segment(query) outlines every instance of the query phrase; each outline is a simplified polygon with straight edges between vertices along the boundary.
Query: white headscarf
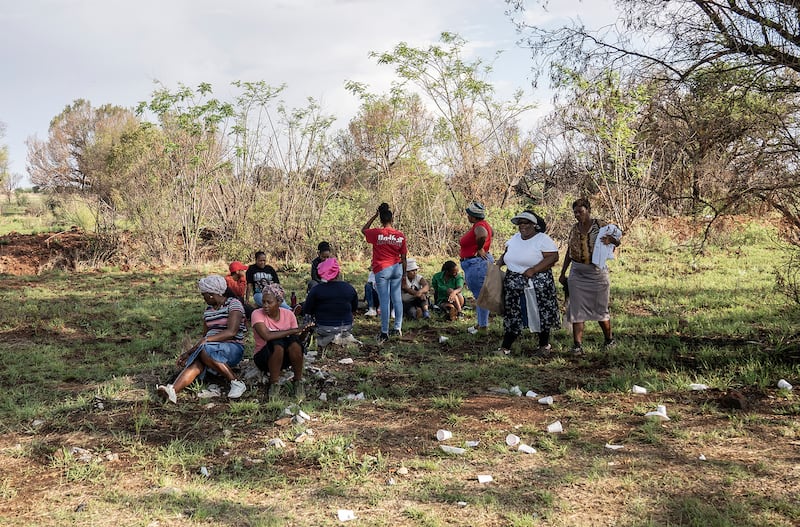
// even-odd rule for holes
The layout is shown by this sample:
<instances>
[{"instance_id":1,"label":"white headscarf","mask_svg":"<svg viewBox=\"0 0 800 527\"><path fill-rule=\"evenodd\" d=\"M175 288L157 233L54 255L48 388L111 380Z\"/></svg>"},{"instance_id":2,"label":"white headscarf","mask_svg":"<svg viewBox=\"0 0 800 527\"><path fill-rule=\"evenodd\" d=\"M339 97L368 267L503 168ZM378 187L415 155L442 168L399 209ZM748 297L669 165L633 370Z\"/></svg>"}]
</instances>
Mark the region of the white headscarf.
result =
<instances>
[{"instance_id":1,"label":"white headscarf","mask_svg":"<svg viewBox=\"0 0 800 527\"><path fill-rule=\"evenodd\" d=\"M198 281L198 286L201 293L209 293L223 295L228 287L224 277L214 274L215 275L210 275L203 278Z\"/></svg>"}]
</instances>

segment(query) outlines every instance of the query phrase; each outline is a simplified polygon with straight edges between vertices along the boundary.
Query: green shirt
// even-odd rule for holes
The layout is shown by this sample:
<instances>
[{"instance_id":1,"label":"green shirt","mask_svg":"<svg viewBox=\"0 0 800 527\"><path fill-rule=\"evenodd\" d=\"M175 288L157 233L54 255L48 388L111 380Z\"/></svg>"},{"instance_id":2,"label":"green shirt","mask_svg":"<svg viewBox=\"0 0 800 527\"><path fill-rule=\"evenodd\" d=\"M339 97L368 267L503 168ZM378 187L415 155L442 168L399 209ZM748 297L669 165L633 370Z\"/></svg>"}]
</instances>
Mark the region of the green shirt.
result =
<instances>
[{"instance_id":1,"label":"green shirt","mask_svg":"<svg viewBox=\"0 0 800 527\"><path fill-rule=\"evenodd\" d=\"M433 290L435 302L438 304L447 300L448 294L448 289L456 289L463 288L465 282L463 275L459 274L446 280L444 271L441 271L433 275L431 285L431 289Z\"/></svg>"}]
</instances>

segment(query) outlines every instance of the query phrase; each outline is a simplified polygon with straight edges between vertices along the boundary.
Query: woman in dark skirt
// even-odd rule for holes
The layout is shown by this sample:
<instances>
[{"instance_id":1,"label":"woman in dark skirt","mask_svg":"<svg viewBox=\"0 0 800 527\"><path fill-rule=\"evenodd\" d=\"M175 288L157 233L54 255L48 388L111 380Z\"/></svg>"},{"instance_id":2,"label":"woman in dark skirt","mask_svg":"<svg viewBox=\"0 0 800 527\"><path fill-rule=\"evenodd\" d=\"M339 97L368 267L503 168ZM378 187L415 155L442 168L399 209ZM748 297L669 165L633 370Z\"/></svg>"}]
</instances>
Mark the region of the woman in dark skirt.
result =
<instances>
[{"instance_id":1,"label":"woman in dark skirt","mask_svg":"<svg viewBox=\"0 0 800 527\"><path fill-rule=\"evenodd\" d=\"M501 347L496 351L498 355L509 354L513 343L521 334L524 327L521 302L526 286L533 285L538 307L540 323L538 328L539 346L536 354L546 356L551 352L550 332L561 327L559 310L554 279L551 270L558 259L558 249L554 241L545 233L546 225L543 219L529 209L512 218L512 222L519 227L519 232L506 242L505 252L498 261L499 265L505 265L507 269L504 280L505 299L504 304L504 335Z\"/></svg>"}]
</instances>

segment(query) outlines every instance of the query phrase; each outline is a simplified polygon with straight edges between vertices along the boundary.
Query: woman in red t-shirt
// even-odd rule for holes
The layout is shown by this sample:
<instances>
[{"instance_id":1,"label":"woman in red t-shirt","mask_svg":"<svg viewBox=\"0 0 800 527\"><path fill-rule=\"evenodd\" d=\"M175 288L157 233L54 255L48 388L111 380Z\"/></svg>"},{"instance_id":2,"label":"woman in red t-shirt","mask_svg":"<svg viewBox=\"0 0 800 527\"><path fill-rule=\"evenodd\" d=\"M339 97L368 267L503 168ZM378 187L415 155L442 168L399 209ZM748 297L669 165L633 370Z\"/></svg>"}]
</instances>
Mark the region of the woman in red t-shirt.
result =
<instances>
[{"instance_id":1,"label":"woman in red t-shirt","mask_svg":"<svg viewBox=\"0 0 800 527\"><path fill-rule=\"evenodd\" d=\"M467 286L477 300L484 282L489 264L495 262L489 251L493 234L491 226L485 219L485 210L483 205L476 201L466 208L466 213L471 226L470 230L459 240L460 246L459 254L461 267L463 269ZM477 330L488 330L489 310L477 306Z\"/></svg>"},{"instance_id":2,"label":"woman in red t-shirt","mask_svg":"<svg viewBox=\"0 0 800 527\"><path fill-rule=\"evenodd\" d=\"M372 267L375 277L381 312L381 332L377 337L378 342L382 343L388 340L390 335L400 336L402 332L403 311L402 304L402 279L406 272L406 266L407 244L405 235L392 227L393 219L393 214L387 203L382 203L378 209L362 228L366 241L373 245ZM390 311L390 304L395 312L394 328L389 333ZM371 228L372 223L380 217L382 228Z\"/></svg>"}]
</instances>

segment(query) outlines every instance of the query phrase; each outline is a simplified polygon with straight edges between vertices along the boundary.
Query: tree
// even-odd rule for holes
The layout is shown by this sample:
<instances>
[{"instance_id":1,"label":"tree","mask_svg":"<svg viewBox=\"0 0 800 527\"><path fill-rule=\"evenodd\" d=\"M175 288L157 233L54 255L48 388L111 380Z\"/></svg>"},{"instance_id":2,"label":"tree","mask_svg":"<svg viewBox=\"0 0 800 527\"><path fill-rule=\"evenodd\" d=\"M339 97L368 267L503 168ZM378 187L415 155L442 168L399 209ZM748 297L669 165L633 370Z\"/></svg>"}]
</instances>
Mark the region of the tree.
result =
<instances>
[{"instance_id":1,"label":"tree","mask_svg":"<svg viewBox=\"0 0 800 527\"><path fill-rule=\"evenodd\" d=\"M796 79L800 71L800 4L795 0L615 0L619 13L618 24L592 30L576 23L555 29L543 28L527 24L521 15L529 3L546 6L548 1L507 0L512 17L523 35L523 41L541 58L555 58L557 63L569 63L585 74L592 70L623 69L653 72L674 81L687 81L696 70L713 66L729 71L748 69L754 73L753 77L767 80L765 88L775 91L800 92Z\"/></svg>"},{"instance_id":2,"label":"tree","mask_svg":"<svg viewBox=\"0 0 800 527\"><path fill-rule=\"evenodd\" d=\"M514 92L510 101L501 102L496 100L493 86L487 79L493 68L479 59L469 62L461 58L466 41L458 35L444 32L441 36L441 44L432 45L425 49L411 47L405 43L400 43L390 52L370 54L381 64L393 65L400 80L393 87L400 89L407 84L415 86L427 100L436 118L430 153L434 170L442 170L448 177L448 182L452 189L468 199L480 199L493 203L499 193L503 202L529 165L530 142L520 136L516 123L520 115L533 108L532 104L523 103L523 91ZM502 188L497 192L498 181Z\"/></svg>"},{"instance_id":3,"label":"tree","mask_svg":"<svg viewBox=\"0 0 800 527\"><path fill-rule=\"evenodd\" d=\"M117 142L124 131L138 123L134 114L128 109L108 104L95 109L88 100L78 99L68 106L51 121L47 140L39 140L34 137L28 139L28 169L33 183L44 190L73 191L96 193L104 202L108 202L109 183L104 172L109 149Z\"/></svg>"},{"instance_id":4,"label":"tree","mask_svg":"<svg viewBox=\"0 0 800 527\"><path fill-rule=\"evenodd\" d=\"M590 80L572 72L569 89L563 99L558 102L548 121L537 151L540 161L529 173L523 191L531 197L530 192L539 183L543 193L549 188L576 195L595 194L611 219L623 229L629 228L634 220L649 210L657 198L656 192L661 183L653 174L652 155L640 132L641 124L650 103L651 91L648 85L623 82L618 75L608 71L605 76Z\"/></svg>"},{"instance_id":5,"label":"tree","mask_svg":"<svg viewBox=\"0 0 800 527\"><path fill-rule=\"evenodd\" d=\"M737 81L732 87L739 95L754 92L766 94L783 94L779 107L749 106L772 124L777 113L784 112L778 125L771 125L759 135L752 126L737 144L741 149L730 159L738 162L726 165L727 185L738 183L737 191L731 193L728 209L735 199L756 196L780 212L795 229L795 238L800 240L800 144L797 139L797 98L800 93L800 3L793 0L617 0L619 19L615 25L595 30L577 24L551 29L528 25L520 15L525 9L525 0L507 0L525 42L533 50L539 67L552 62L551 77L557 87L561 85L563 71L576 71L586 78L612 70L643 80L652 80L675 92L688 89L709 71ZM711 145L701 146L693 152L691 143L684 151L693 171L702 168L695 163ZM723 109L715 107L707 97L704 111L695 115L700 119L697 125ZM699 189L695 180L693 195L699 197ZM726 147L714 140L716 147Z\"/></svg>"},{"instance_id":6,"label":"tree","mask_svg":"<svg viewBox=\"0 0 800 527\"><path fill-rule=\"evenodd\" d=\"M198 254L198 246L202 229L209 222L210 190L216 186L217 180L229 172L230 165L223 155L224 125L234 114L232 105L211 97L212 89L211 84L202 83L194 90L182 84L174 91L164 87L155 90L150 101L141 102L136 110L141 116L147 111L152 112L158 119L164 139L163 161L166 165L167 172L159 178L171 195L169 202L162 205L171 207L178 217L183 250L183 260L188 263L196 262Z\"/></svg>"}]
</instances>

